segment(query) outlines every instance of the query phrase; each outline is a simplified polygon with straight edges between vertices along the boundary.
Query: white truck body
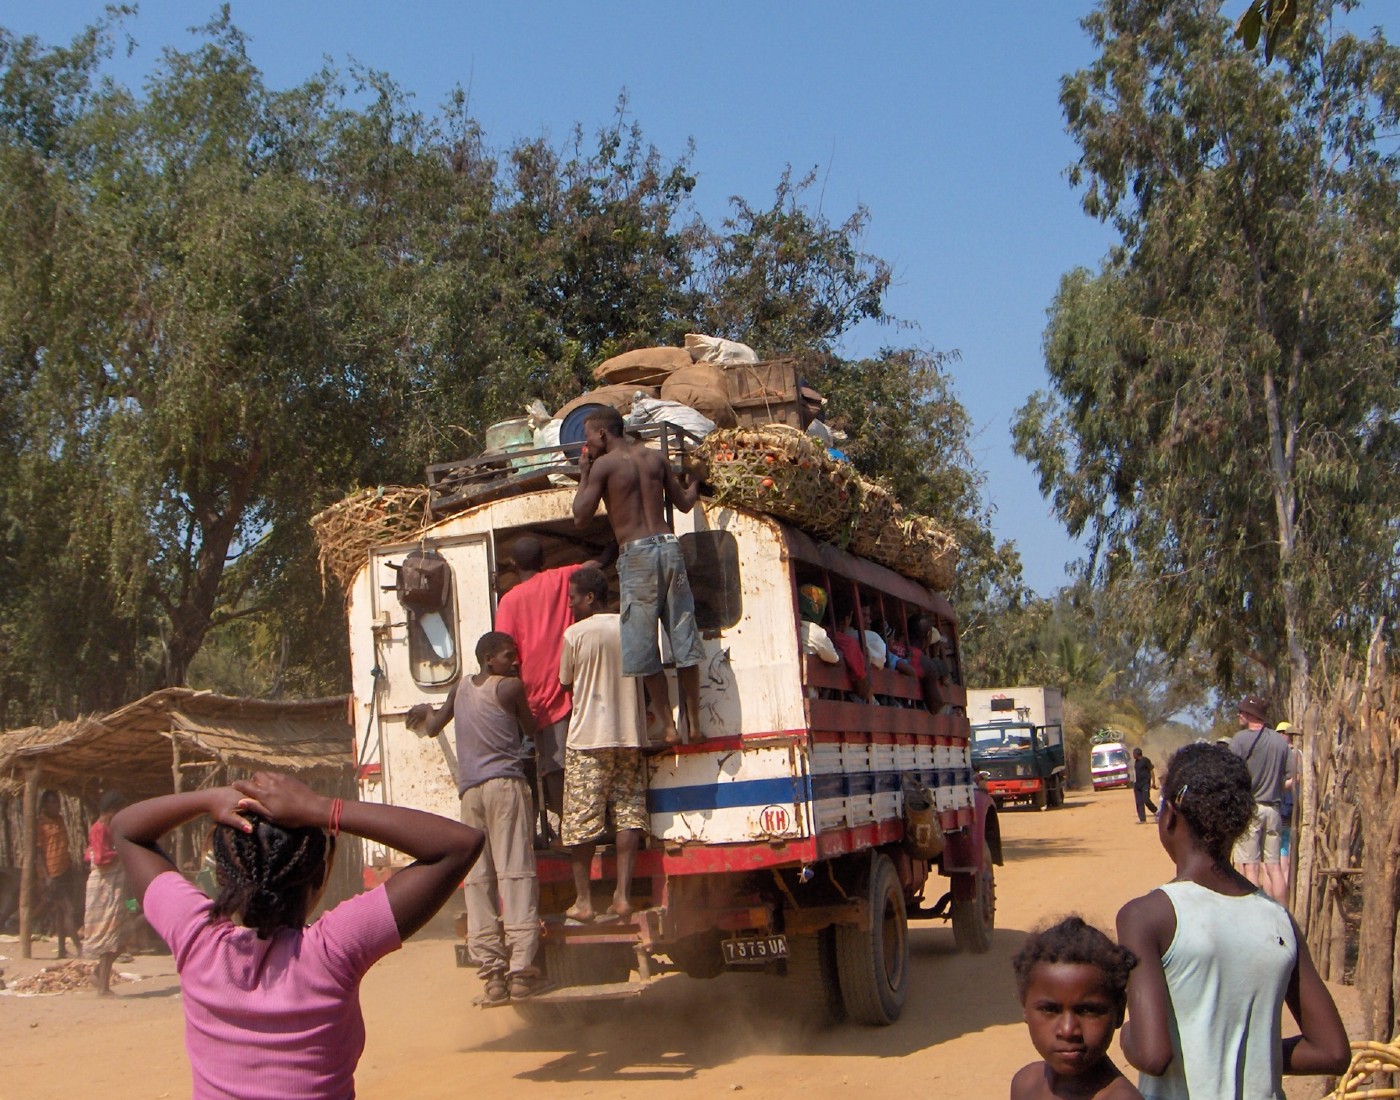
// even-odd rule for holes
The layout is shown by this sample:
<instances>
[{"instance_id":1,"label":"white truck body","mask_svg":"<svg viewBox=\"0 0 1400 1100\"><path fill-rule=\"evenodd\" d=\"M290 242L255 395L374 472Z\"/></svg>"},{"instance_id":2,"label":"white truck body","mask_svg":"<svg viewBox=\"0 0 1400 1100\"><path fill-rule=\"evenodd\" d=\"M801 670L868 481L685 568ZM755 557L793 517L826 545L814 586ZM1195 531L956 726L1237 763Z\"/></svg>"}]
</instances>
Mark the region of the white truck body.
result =
<instances>
[{"instance_id":1,"label":"white truck body","mask_svg":"<svg viewBox=\"0 0 1400 1100\"><path fill-rule=\"evenodd\" d=\"M968 719L973 727L1023 721L1035 726L1063 726L1063 698L1060 689L1043 686L1020 686L1018 687L968 690Z\"/></svg>"}]
</instances>

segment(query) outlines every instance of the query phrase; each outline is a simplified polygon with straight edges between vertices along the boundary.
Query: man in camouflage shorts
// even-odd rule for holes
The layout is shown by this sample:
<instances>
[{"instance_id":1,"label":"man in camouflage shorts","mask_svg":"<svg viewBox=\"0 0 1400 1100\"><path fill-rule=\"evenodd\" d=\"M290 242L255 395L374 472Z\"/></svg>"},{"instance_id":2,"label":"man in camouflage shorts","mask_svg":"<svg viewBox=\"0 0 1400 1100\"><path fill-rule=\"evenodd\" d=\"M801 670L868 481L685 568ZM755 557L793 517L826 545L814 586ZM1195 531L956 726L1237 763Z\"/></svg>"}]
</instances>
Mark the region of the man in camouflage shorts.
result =
<instances>
[{"instance_id":1,"label":"man in camouflage shorts","mask_svg":"<svg viewBox=\"0 0 1400 1100\"><path fill-rule=\"evenodd\" d=\"M591 865L597 842L611 831L616 835L617 881L612 902L601 920L626 920L631 918L630 886L636 857L649 822L646 806L645 711L637 679L622 674L621 628L618 614L606 611L609 592L607 579L598 568L583 567L569 579L569 602L576 621L564 631L559 673L560 682L573 690L573 705L566 742L562 840L571 849L576 901L565 914L572 920L586 923L597 919L591 899Z\"/></svg>"}]
</instances>

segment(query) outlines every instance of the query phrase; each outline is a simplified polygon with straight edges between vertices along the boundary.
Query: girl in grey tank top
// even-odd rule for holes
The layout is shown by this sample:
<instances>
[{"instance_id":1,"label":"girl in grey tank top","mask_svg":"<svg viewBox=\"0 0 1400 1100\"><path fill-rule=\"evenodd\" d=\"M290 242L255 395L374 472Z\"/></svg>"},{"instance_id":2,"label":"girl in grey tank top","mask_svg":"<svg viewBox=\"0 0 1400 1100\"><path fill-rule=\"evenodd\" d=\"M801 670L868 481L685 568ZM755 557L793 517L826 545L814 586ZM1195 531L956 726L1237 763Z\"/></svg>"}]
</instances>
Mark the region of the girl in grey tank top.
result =
<instances>
[{"instance_id":1,"label":"girl in grey tank top","mask_svg":"<svg viewBox=\"0 0 1400 1100\"><path fill-rule=\"evenodd\" d=\"M1129 1017L1119 1036L1126 1059L1143 1072L1138 1086L1146 1100L1283 1100L1283 1074L1337 1074L1346 1070L1351 1052L1339 1014L1289 913L1231 867L1230 850L1255 813L1250 775L1242 760L1223 746L1198 742L1179 749L1168 764L1158 819L1159 839L1177 869L1174 881L1125 905L1118 915L1119 941L1141 959L1128 984ZM1282 1039L1282 1009L1286 1003L1302 1034Z\"/></svg>"}]
</instances>

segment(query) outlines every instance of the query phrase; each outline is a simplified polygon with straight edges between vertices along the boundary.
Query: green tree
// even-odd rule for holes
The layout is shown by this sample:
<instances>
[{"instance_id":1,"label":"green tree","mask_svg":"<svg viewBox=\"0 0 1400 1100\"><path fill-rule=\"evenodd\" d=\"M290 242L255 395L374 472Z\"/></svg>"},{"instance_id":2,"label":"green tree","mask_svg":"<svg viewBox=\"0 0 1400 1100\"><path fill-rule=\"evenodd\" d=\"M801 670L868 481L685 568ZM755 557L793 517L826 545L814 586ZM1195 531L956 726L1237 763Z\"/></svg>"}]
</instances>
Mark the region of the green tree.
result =
<instances>
[{"instance_id":1,"label":"green tree","mask_svg":"<svg viewBox=\"0 0 1400 1100\"><path fill-rule=\"evenodd\" d=\"M1263 684L1280 699L1291 690L1295 713L1305 701L1311 652L1324 643L1360 641L1396 599L1400 368L1394 324L1400 265L1400 194L1389 133L1400 119L1400 54L1381 38L1328 37L1329 2L1301 16L1270 69L1238 50L1213 1L1105 0L1084 23L1101 57L1063 82L1061 102L1082 155L1070 173L1090 214L1112 223L1123 239L1097 275L1074 271L1061 282L1045 341L1052 392L1035 395L1016 417L1016 441L1070 533L1091 538L1090 576L1117 589L1122 607L1163 651L1180 656L1196 644L1213 659L1217 684Z\"/></svg>"},{"instance_id":2,"label":"green tree","mask_svg":"<svg viewBox=\"0 0 1400 1100\"><path fill-rule=\"evenodd\" d=\"M811 210L803 200L816 178L815 170L794 181L790 167L782 174L769 207L759 209L738 195L731 198L733 210L718 230L709 231L695 277L698 298L696 318L702 331L747 342L765 354L832 354L842 334L862 321L891 322L883 303L892 276L888 263L862 250L858 245L871 216L863 205L837 226L821 212Z\"/></svg>"},{"instance_id":3,"label":"green tree","mask_svg":"<svg viewBox=\"0 0 1400 1100\"><path fill-rule=\"evenodd\" d=\"M9 277L0 298L0 709L7 724L115 706L159 684L188 682L257 694L325 694L344 687L346 648L339 598L320 594L308 517L362 485L418 482L424 464L478 451L484 428L538 395L555 406L587 386L596 361L633 345L678 342L688 329L721 331L775 353L811 354L814 380L847 415L860 468L894 483L908 504L945 518L965 546L963 585L980 608L1022 599L1015 548L992 545L963 413L939 354L907 350L847 363L833 353L853 324L883 319L888 266L859 248L866 210L834 225L803 202L811 181L782 176L768 210L735 199L734 217L712 230L690 208L692 151L667 161L626 117L626 101L590 143L577 130L561 149L533 140L493 153L458 90L437 113L421 113L386 73L326 69L289 91L268 89L225 9L183 50L167 50L139 96L99 74L125 12L117 11L63 49L0 33L0 253Z\"/></svg>"}]
</instances>

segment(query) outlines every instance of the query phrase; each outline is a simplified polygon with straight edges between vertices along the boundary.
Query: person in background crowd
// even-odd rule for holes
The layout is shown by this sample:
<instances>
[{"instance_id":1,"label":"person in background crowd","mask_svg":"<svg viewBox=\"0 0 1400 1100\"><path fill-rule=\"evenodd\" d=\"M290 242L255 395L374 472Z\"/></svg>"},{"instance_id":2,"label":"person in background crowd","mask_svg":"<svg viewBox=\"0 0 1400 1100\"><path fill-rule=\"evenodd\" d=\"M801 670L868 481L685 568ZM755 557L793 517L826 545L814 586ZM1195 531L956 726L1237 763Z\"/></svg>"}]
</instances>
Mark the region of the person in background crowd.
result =
<instances>
[{"instance_id":1,"label":"person in background crowd","mask_svg":"<svg viewBox=\"0 0 1400 1100\"><path fill-rule=\"evenodd\" d=\"M1138 823L1146 823L1146 811L1155 815L1158 811L1157 805L1151 800L1150 793L1157 786L1153 762L1144 755L1140 747L1135 747L1132 751L1134 766L1134 795Z\"/></svg>"},{"instance_id":2,"label":"person in background crowd","mask_svg":"<svg viewBox=\"0 0 1400 1100\"><path fill-rule=\"evenodd\" d=\"M1235 862L1248 880L1263 887L1274 900L1284 902L1287 896L1286 884L1281 865L1281 810L1289 761L1289 747L1286 739L1266 725L1267 703L1257 695L1245 695L1236 708L1241 728L1231 740L1231 750L1244 761L1252 779L1256 810L1255 817L1237 845L1234 855Z\"/></svg>"},{"instance_id":3,"label":"person in background crowd","mask_svg":"<svg viewBox=\"0 0 1400 1100\"><path fill-rule=\"evenodd\" d=\"M48 790L41 796L37 826L37 837L41 855L39 866L42 884L41 905L56 941L56 958L67 958L66 941L72 940L75 954L81 956L82 952L76 907L75 873L78 869L73 860L57 791Z\"/></svg>"},{"instance_id":4,"label":"person in background crowd","mask_svg":"<svg viewBox=\"0 0 1400 1100\"><path fill-rule=\"evenodd\" d=\"M111 996L110 984L113 967L130 934L130 915L126 907L126 881L111 829L111 821L115 813L127 804L124 796L117 790L105 791L99 802L99 815L89 830L87 858L91 868L86 885L84 940L86 951L100 960L92 975L98 996Z\"/></svg>"}]
</instances>

